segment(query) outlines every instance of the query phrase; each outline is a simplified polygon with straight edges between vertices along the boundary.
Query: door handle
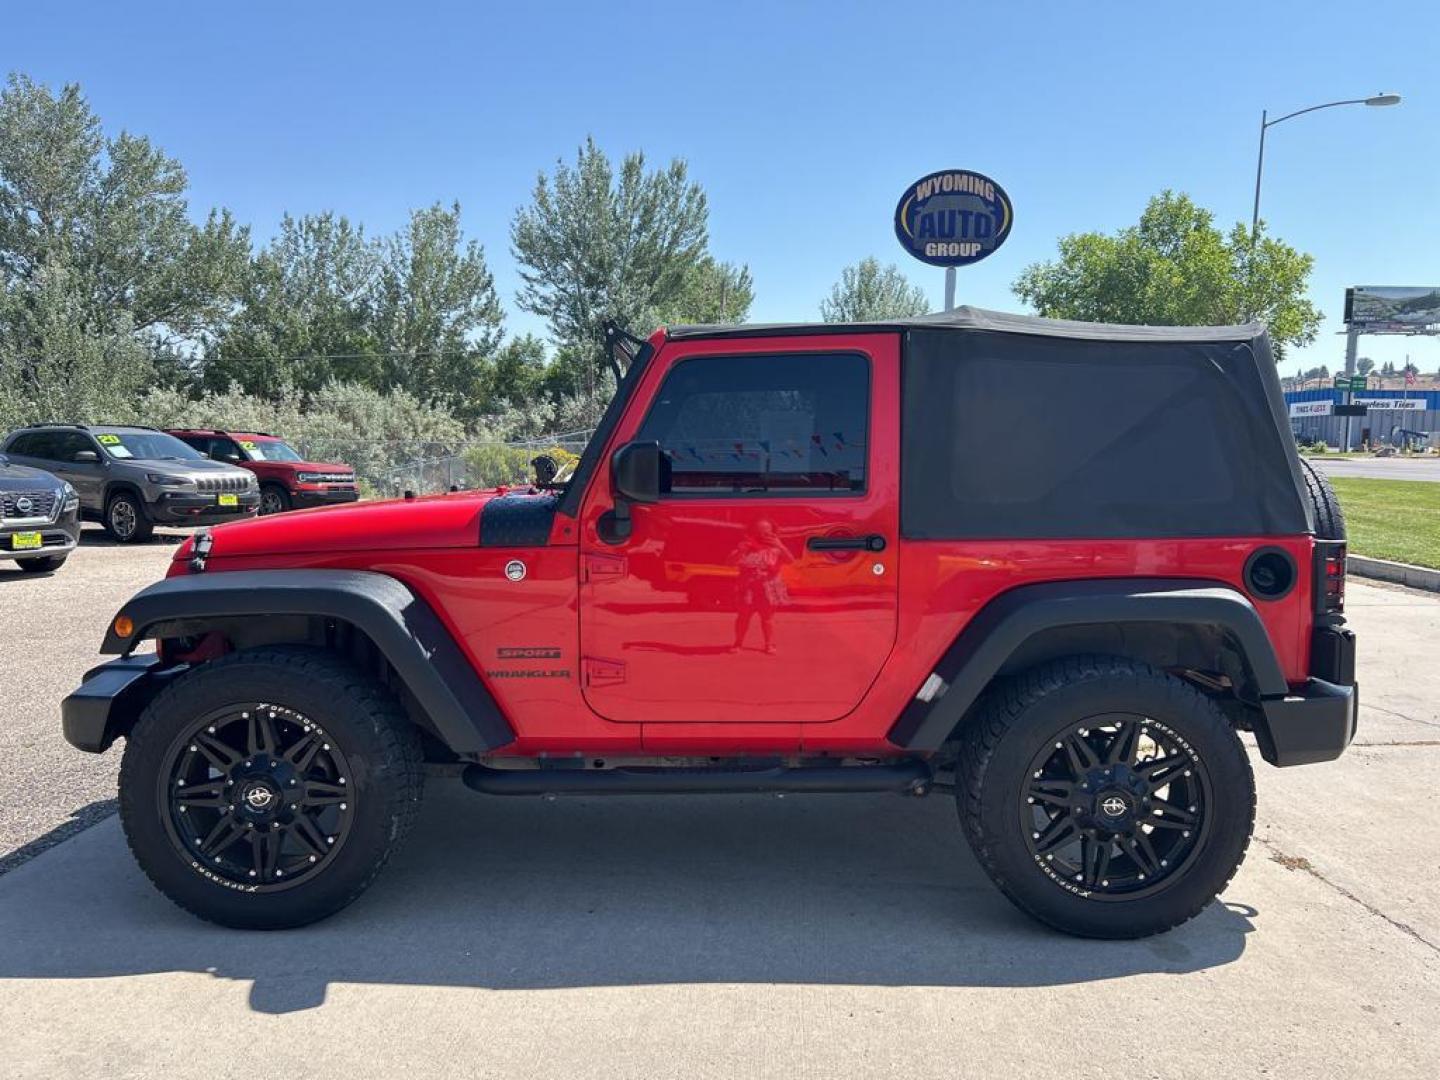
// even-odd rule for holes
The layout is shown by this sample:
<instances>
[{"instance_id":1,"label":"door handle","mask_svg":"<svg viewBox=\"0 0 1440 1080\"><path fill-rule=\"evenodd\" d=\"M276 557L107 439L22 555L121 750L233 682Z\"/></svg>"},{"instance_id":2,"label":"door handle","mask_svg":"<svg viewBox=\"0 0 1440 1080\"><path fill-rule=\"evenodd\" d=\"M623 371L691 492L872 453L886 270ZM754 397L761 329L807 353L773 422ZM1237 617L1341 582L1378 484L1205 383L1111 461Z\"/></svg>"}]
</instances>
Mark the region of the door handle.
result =
<instances>
[{"instance_id":1,"label":"door handle","mask_svg":"<svg viewBox=\"0 0 1440 1080\"><path fill-rule=\"evenodd\" d=\"M813 536L807 539L807 549L814 551L859 551L880 552L886 549L886 540L881 534L872 534L865 536Z\"/></svg>"}]
</instances>

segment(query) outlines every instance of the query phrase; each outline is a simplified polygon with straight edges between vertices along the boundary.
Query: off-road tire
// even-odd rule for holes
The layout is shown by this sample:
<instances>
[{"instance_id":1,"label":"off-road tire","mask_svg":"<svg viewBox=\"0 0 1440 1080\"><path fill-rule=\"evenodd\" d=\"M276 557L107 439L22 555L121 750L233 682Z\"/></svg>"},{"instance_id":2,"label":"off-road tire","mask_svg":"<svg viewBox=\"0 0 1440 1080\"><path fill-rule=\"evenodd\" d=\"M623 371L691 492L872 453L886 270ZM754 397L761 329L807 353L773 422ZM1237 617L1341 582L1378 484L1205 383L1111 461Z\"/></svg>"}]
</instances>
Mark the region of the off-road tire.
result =
<instances>
[{"instance_id":1,"label":"off-road tire","mask_svg":"<svg viewBox=\"0 0 1440 1080\"><path fill-rule=\"evenodd\" d=\"M1000 683L989 692L961 733L956 792L962 826L979 863L1001 891L1022 910L1052 927L1077 936L1100 938L1141 938L1171 929L1200 913L1229 883L1242 861L1253 829L1255 802L1254 778L1245 749L1218 706L1188 683L1143 663L1113 656L1080 655L1046 663ZM1214 794L1207 831L1187 864L1162 890L1132 900L1088 898L1067 890L1046 874L1029 850L1019 809L1033 757L1068 724L1089 716L1128 712L1163 722L1186 740L1207 769Z\"/></svg>"},{"instance_id":2,"label":"off-road tire","mask_svg":"<svg viewBox=\"0 0 1440 1080\"><path fill-rule=\"evenodd\" d=\"M146 541L153 535L154 525L150 519L141 500L133 492L121 491L111 496L107 502L103 522L106 530L112 538L121 543L138 543ZM133 525L126 524L133 521Z\"/></svg>"},{"instance_id":3,"label":"off-road tire","mask_svg":"<svg viewBox=\"0 0 1440 1080\"><path fill-rule=\"evenodd\" d=\"M233 653L180 676L144 710L127 740L119 780L120 816L132 853L156 887L179 906L208 921L240 929L285 929L312 923L349 905L369 886L409 833L421 803L424 777L420 736L393 696L382 684L333 653L299 646L278 646ZM279 892L251 892L210 878L179 850L166 826L164 762L198 717L237 703L254 701L257 697L311 718L345 755L351 769L352 815L344 842L313 875Z\"/></svg>"},{"instance_id":4,"label":"off-road tire","mask_svg":"<svg viewBox=\"0 0 1440 1080\"><path fill-rule=\"evenodd\" d=\"M1313 511L1316 538L1341 541L1346 540L1346 526L1343 512L1332 485L1326 476L1302 455L1299 459L1308 497Z\"/></svg>"},{"instance_id":5,"label":"off-road tire","mask_svg":"<svg viewBox=\"0 0 1440 1080\"><path fill-rule=\"evenodd\" d=\"M34 573L52 572L62 568L69 555L53 555L18 560L20 569L25 572Z\"/></svg>"},{"instance_id":6,"label":"off-road tire","mask_svg":"<svg viewBox=\"0 0 1440 1080\"><path fill-rule=\"evenodd\" d=\"M259 509L259 516L265 516L285 512L292 509L293 503L289 493L283 486L276 484L264 484L261 490L261 501Z\"/></svg>"}]
</instances>

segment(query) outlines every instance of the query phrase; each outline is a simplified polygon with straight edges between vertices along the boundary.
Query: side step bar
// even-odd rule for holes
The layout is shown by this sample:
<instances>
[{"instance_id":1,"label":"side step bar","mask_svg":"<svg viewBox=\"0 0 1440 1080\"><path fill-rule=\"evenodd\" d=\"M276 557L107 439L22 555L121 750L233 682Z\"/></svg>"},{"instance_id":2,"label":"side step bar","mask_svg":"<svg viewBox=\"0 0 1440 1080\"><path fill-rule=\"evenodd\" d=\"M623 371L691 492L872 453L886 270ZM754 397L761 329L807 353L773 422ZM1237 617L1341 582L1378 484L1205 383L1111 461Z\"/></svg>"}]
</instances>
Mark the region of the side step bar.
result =
<instances>
[{"instance_id":1,"label":"side step bar","mask_svg":"<svg viewBox=\"0 0 1440 1080\"><path fill-rule=\"evenodd\" d=\"M924 761L908 761L896 764L855 766L778 767L756 769L656 768L620 768L601 770L546 768L497 769L471 764L461 773L464 784L481 793L498 795L613 794L798 793L866 793L889 792L919 796L927 794L934 776Z\"/></svg>"}]
</instances>

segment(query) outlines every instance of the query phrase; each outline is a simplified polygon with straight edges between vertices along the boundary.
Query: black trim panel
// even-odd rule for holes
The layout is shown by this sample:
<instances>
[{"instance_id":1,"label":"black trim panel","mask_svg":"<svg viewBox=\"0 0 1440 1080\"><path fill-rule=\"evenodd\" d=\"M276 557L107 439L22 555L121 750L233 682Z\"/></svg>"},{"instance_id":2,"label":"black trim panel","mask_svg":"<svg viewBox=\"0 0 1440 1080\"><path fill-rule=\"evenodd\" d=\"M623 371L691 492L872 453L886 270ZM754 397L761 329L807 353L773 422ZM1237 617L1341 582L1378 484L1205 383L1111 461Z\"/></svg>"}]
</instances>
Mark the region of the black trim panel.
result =
<instances>
[{"instance_id":1,"label":"black trim panel","mask_svg":"<svg viewBox=\"0 0 1440 1080\"><path fill-rule=\"evenodd\" d=\"M134 632L124 639L115 634L113 619L101 650L104 654L128 654L158 623L179 620L272 615L314 615L349 623L364 632L392 665L434 725L438 736L457 754L484 753L512 742L515 734L479 675L432 608L397 579L375 572L331 570L229 571L169 578L145 588L122 607L121 613L133 619Z\"/></svg>"},{"instance_id":2,"label":"black trim panel","mask_svg":"<svg viewBox=\"0 0 1440 1080\"><path fill-rule=\"evenodd\" d=\"M1263 757L1269 764L1282 767L1334 760L1348 747L1356 732L1358 716L1358 688L1354 685L1337 685L1318 678L1309 678L1300 693L1262 702L1263 719L1255 723L1255 735Z\"/></svg>"},{"instance_id":3,"label":"black trim panel","mask_svg":"<svg viewBox=\"0 0 1440 1080\"><path fill-rule=\"evenodd\" d=\"M523 491L508 493L489 500L482 509L480 517L480 544L485 547L534 547L547 545L560 496L555 493L532 493Z\"/></svg>"},{"instance_id":4,"label":"black trim panel","mask_svg":"<svg viewBox=\"0 0 1440 1080\"><path fill-rule=\"evenodd\" d=\"M942 746L966 712L1017 649L1036 634L1056 627L1124 623L1200 624L1218 626L1234 639L1251 670L1262 698L1283 697L1289 690L1271 642L1253 605L1238 591L1223 585L1180 579L1112 579L1038 584L1016 588L992 600L969 623L934 668L948 688L928 702L913 697L887 735L892 743L913 751L935 751Z\"/></svg>"},{"instance_id":5,"label":"black trim panel","mask_svg":"<svg viewBox=\"0 0 1440 1080\"><path fill-rule=\"evenodd\" d=\"M152 654L124 656L87 671L81 686L64 699L61 707L63 736L73 747L91 753L101 753L108 749L119 735L128 732L147 702L156 695L168 679L186 669L182 666L161 671L159 658Z\"/></svg>"}]
</instances>

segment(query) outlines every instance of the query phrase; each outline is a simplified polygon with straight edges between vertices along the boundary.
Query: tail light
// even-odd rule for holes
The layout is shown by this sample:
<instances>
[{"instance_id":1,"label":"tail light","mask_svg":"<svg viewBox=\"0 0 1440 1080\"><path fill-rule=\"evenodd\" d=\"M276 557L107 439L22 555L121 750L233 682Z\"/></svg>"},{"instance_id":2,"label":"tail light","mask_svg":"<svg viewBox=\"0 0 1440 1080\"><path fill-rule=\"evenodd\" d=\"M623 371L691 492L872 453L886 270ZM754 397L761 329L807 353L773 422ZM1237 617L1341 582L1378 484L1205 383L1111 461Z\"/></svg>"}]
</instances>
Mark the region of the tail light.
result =
<instances>
[{"instance_id":1,"label":"tail light","mask_svg":"<svg viewBox=\"0 0 1440 1080\"><path fill-rule=\"evenodd\" d=\"M1344 601L1346 570L1346 546L1345 541L1316 540L1314 553L1315 571L1314 602L1316 615L1329 615L1343 613Z\"/></svg>"}]
</instances>

